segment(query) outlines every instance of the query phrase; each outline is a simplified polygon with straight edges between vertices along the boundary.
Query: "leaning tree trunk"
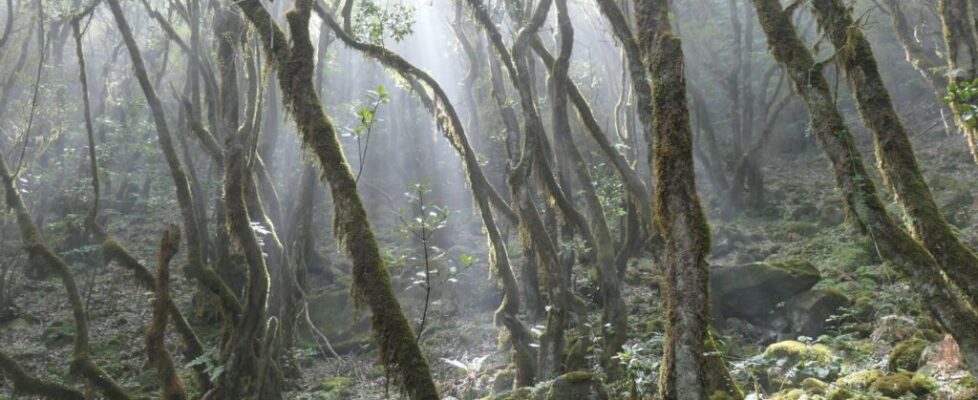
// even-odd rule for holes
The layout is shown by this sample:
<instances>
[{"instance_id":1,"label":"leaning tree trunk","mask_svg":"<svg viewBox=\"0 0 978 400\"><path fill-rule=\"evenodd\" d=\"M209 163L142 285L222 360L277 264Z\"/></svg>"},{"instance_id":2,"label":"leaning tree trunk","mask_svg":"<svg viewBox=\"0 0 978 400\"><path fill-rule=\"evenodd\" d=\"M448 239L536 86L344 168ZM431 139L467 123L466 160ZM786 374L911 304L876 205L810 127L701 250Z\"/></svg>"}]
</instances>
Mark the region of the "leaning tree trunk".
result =
<instances>
[{"instance_id":1,"label":"leaning tree trunk","mask_svg":"<svg viewBox=\"0 0 978 400\"><path fill-rule=\"evenodd\" d=\"M519 292L502 235L495 221L492 211L492 204L504 216L514 213L491 185L485 176L459 117L441 86L429 75L412 65L395 53L382 47L359 42L348 34L323 7L317 5L316 10L324 21L345 44L368 55L396 72L410 83L412 88L436 119L436 124L462 159L466 176L472 188L472 194L486 229L490 254L490 268L496 273L498 281L503 291L503 299L495 315L495 322L497 326L506 328L509 334L508 342L512 345L518 387L532 384L535 370L530 348L531 342L528 332L516 317L519 311ZM429 95L424 86L430 88L433 96Z\"/></svg>"},{"instance_id":2,"label":"leaning tree trunk","mask_svg":"<svg viewBox=\"0 0 978 400\"><path fill-rule=\"evenodd\" d=\"M964 291L974 305L978 305L978 256L954 234L937 205L917 165L907 130L895 109L882 79L870 44L859 27L855 25L850 12L840 0L814 0L813 7L819 24L837 49L835 60L848 79L863 120L873 135L880 166L885 182L896 195L895 199L907 215L910 233L924 244L953 282Z\"/></svg>"},{"instance_id":3,"label":"leaning tree trunk","mask_svg":"<svg viewBox=\"0 0 978 400\"><path fill-rule=\"evenodd\" d=\"M331 189L335 210L335 233L353 263L353 282L352 293L357 304L365 304L371 309L373 332L379 346L381 363L394 382L412 399L436 399L438 395L430 370L408 321L402 311L383 261L378 244L357 191L355 179L343 152L332 123L326 115L314 84L313 46L310 39L309 22L313 0L296 0L294 9L287 14L291 37L291 45L281 29L258 0L246 0L235 3L261 37L267 57L275 68L283 96L283 101L295 120L301 140L318 158Z\"/></svg>"},{"instance_id":4,"label":"leaning tree trunk","mask_svg":"<svg viewBox=\"0 0 978 400\"><path fill-rule=\"evenodd\" d=\"M635 5L637 12L639 42L644 52L653 83L653 110L655 140L651 150L656 178L655 203L658 226L665 240L665 289L667 300L667 326L665 347L660 376L660 394L667 400L704 400L708 398L707 358L705 345L708 338L709 313L707 256L710 250L709 229L696 192L692 151L692 136L686 94L686 84L683 72L684 65L681 41L668 26L668 0L636 0Z\"/></svg>"},{"instance_id":5,"label":"leaning tree trunk","mask_svg":"<svg viewBox=\"0 0 978 400\"><path fill-rule=\"evenodd\" d=\"M946 46L946 56L951 82L958 85L971 83L978 75L978 22L976 13L978 6L971 0L939 0L939 7ZM974 160L978 164L978 126L973 118L966 118L959 108L952 105L958 126L964 133L969 145ZM971 98L971 102L977 101Z\"/></svg>"},{"instance_id":6,"label":"leaning tree trunk","mask_svg":"<svg viewBox=\"0 0 978 400\"><path fill-rule=\"evenodd\" d=\"M774 57L786 66L795 88L806 105L816 138L833 165L837 185L843 194L847 208L861 228L871 236L883 257L889 260L902 272L910 277L912 285L932 314L957 341L971 372L978 373L978 315L966 302L959 298L944 279L939 265L931 253L899 226L887 213L865 168L859 152L844 120L837 108L828 83L805 44L792 25L789 17L778 0L752 0Z\"/></svg>"}]
</instances>

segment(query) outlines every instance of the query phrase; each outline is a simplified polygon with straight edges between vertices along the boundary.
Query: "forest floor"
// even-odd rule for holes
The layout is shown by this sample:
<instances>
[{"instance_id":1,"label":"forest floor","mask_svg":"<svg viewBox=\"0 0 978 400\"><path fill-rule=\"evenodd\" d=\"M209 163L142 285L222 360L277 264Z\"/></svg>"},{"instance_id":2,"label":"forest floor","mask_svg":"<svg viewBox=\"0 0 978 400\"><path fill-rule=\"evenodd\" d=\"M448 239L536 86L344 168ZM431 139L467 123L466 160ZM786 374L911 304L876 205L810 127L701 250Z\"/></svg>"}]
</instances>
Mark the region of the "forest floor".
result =
<instances>
[{"instance_id":1,"label":"forest floor","mask_svg":"<svg viewBox=\"0 0 978 400\"><path fill-rule=\"evenodd\" d=\"M802 155L775 159L765 170L768 186L765 209L724 222L710 213L714 232L715 266L793 259L809 261L821 275L813 289L843 294L847 305L838 310L817 337L796 337L764 324L727 319L717 334L722 351L732 364L732 373L752 399L927 399L978 400L978 383L964 372L954 343L939 330L912 292L907 281L881 260L871 242L844 223L841 202L825 160L816 150ZM504 389L508 352L497 351L497 332L491 318L498 299L484 262L473 259L461 262L472 267L440 273L421 342L443 395L465 400L485 397ZM293 355L303 374L288 398L318 400L397 398L397 388L387 388L383 370L375 364L376 355L363 328L364 312L357 313L347 298L347 288L342 278L314 292L310 318L338 325L325 330L341 357L336 358L302 326L303 337ZM90 261L94 249L83 247L61 251L71 261L89 310L93 356L119 382L134 393L155 397L156 374L145 366L143 335L148 322L152 293L137 288L127 273L114 266L96 268ZM62 287L56 279L26 278L21 267L12 286L17 316L0 325L0 346L40 377L66 381L73 331ZM619 358L624 365L623 377L606 383L614 399L654 399L663 331L663 309L659 288L659 269L647 258L632 261L625 281L631 336ZM932 140L917 140L918 157L936 197L958 234L972 247L978 249L978 171L959 136ZM158 233L149 218L143 223L128 223L118 232L143 259L152 260ZM408 316L418 322L423 296L414 268L392 269ZM568 334L568 344L599 342L599 325L597 311L578 322ZM446 252L444 262L484 253L484 239L470 231ZM194 288L179 271L174 271L173 296L190 311ZM572 359L573 369L587 369L604 376L591 354ZM204 340L217 340L216 324L195 323ZM176 357L180 363L206 363L215 374L221 372L209 356L196 361ZM582 296L587 298L587 273L579 272L576 280ZM169 347L179 354L180 343L170 336ZM771 316L779 315L785 305L779 303ZM12 395L3 387L0 399Z\"/></svg>"}]
</instances>

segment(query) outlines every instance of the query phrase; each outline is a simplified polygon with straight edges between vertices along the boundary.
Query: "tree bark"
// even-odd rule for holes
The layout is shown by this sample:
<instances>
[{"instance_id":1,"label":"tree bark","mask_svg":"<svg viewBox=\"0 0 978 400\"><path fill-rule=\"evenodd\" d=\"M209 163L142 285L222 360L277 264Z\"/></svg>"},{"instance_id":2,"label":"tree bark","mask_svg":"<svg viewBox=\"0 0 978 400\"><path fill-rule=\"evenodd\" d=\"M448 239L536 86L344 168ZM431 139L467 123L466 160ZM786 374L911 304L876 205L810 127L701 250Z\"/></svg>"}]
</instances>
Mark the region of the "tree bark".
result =
<instances>
[{"instance_id":1,"label":"tree bark","mask_svg":"<svg viewBox=\"0 0 978 400\"><path fill-rule=\"evenodd\" d=\"M710 250L709 229L696 192L691 128L687 103L683 54L680 40L670 29L668 19L669 0L636 0L635 5L637 15L639 38L653 83L653 110L655 141L648 143L652 154L657 185L654 195L658 227L665 240L665 293L667 301L667 324L665 346L660 377L659 392L666 400L704 400L714 393L708 393L706 342L709 337L708 265L706 259Z\"/></svg>"},{"instance_id":2,"label":"tree bark","mask_svg":"<svg viewBox=\"0 0 978 400\"><path fill-rule=\"evenodd\" d=\"M313 47L310 39L309 22L312 6L312 0L296 0L294 9L287 14L291 37L291 46L285 35L258 0L247 0L236 3L258 33L268 58L275 68L283 96L283 101L295 120L302 141L317 157L332 191L334 201L336 234L344 249L353 261L353 297L358 304L366 304L371 309L374 336L379 345L381 363L394 381L412 399L436 399L438 395L427 364L408 321L401 310L364 208L356 189L355 179L343 152L331 122L325 114L314 83Z\"/></svg>"},{"instance_id":3,"label":"tree bark","mask_svg":"<svg viewBox=\"0 0 978 400\"><path fill-rule=\"evenodd\" d=\"M973 305L978 305L978 256L954 234L937 205L918 167L907 129L897 113L884 84L869 41L855 24L848 8L839 0L815 0L812 5L819 24L836 48L835 61L848 79L864 123L873 134L880 169L886 183L894 193L896 201L908 217L909 232L927 248L953 283L960 287L971 300Z\"/></svg>"},{"instance_id":4,"label":"tree bark","mask_svg":"<svg viewBox=\"0 0 978 400\"><path fill-rule=\"evenodd\" d=\"M937 320L957 341L971 372L978 373L978 316L968 304L958 297L943 278L939 265L932 255L896 223L888 215L865 168L859 152L843 118L837 109L827 81L802 40L791 24L790 19L777 0L752 0L774 56L780 62L786 65L795 88L807 107L816 138L833 166L837 185L843 194L847 209L856 219L858 226L870 235L883 257L894 263L897 268L909 277L913 288Z\"/></svg>"}]
</instances>

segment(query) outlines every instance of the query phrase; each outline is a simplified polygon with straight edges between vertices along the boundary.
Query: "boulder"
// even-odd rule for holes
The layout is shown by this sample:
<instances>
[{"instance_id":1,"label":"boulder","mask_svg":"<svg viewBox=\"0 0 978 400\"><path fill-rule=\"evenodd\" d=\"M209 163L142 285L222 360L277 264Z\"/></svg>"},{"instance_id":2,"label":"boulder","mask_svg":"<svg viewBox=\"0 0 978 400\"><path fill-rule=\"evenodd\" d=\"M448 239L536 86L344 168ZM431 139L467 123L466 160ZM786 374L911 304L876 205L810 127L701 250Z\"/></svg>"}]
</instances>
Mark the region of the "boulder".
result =
<instances>
[{"instance_id":1,"label":"boulder","mask_svg":"<svg viewBox=\"0 0 978 400\"><path fill-rule=\"evenodd\" d=\"M711 289L716 311L723 317L734 317L754 321L764 318L780 303L814 286L820 279L819 271L811 263L801 260L786 260L778 262L760 262L731 266L713 268L711 272Z\"/></svg>"},{"instance_id":2,"label":"boulder","mask_svg":"<svg viewBox=\"0 0 978 400\"><path fill-rule=\"evenodd\" d=\"M609 396L604 386L601 382L593 373L582 371L577 371L564 374L553 381L549 392L546 398L548 400L608 400Z\"/></svg>"},{"instance_id":3,"label":"boulder","mask_svg":"<svg viewBox=\"0 0 978 400\"><path fill-rule=\"evenodd\" d=\"M795 341L784 341L770 345L761 355L751 359L751 374L757 378L757 383L769 392L806 386L804 382L810 379L824 382L836 379L839 375L840 366L837 358L833 356L829 348L820 344L808 344Z\"/></svg>"},{"instance_id":4,"label":"boulder","mask_svg":"<svg viewBox=\"0 0 978 400\"><path fill-rule=\"evenodd\" d=\"M903 370L911 372L915 372L920 366L922 353L930 344L925 340L916 337L904 341L895 346L889 354L888 366L888 370L892 372L897 372Z\"/></svg>"},{"instance_id":5,"label":"boulder","mask_svg":"<svg viewBox=\"0 0 978 400\"><path fill-rule=\"evenodd\" d=\"M850 301L843 293L833 290L816 289L804 292L790 299L786 304L786 314L791 326L791 332L797 335L812 337L817 337L825 333L828 324L827 320L832 316L837 314L840 309L849 305Z\"/></svg>"}]
</instances>

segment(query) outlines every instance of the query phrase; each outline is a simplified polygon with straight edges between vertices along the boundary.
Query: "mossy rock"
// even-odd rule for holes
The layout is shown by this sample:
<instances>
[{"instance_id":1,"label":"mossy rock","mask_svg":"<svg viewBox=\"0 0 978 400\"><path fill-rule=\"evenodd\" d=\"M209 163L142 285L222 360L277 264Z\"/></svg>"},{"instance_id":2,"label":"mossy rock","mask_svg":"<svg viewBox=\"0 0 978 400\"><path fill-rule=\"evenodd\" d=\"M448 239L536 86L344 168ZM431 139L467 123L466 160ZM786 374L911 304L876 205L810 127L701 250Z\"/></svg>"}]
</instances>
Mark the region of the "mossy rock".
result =
<instances>
[{"instance_id":1,"label":"mossy rock","mask_svg":"<svg viewBox=\"0 0 978 400\"><path fill-rule=\"evenodd\" d=\"M593 373L584 371L573 371L565 374L554 380L547 395L546 400L608 400L609 396L603 384Z\"/></svg>"},{"instance_id":2,"label":"mossy rock","mask_svg":"<svg viewBox=\"0 0 978 400\"><path fill-rule=\"evenodd\" d=\"M914 337L900 343L889 353L888 370L892 372L896 372L902 370L913 372L917 371L920 366L921 355L930 343L922 339Z\"/></svg>"},{"instance_id":3,"label":"mossy rock","mask_svg":"<svg viewBox=\"0 0 978 400\"><path fill-rule=\"evenodd\" d=\"M951 400L971 400L978 399L978 379L971 376L968 376L956 382L950 386L952 392L951 395Z\"/></svg>"},{"instance_id":4,"label":"mossy rock","mask_svg":"<svg viewBox=\"0 0 978 400\"><path fill-rule=\"evenodd\" d=\"M716 267L711 270L711 287L716 309L723 317L734 317L752 320L766 316L780 303L795 295L811 288L820 280L820 274L813 264L798 259L778 262L760 262L723 267Z\"/></svg>"},{"instance_id":5,"label":"mossy rock","mask_svg":"<svg viewBox=\"0 0 978 400\"><path fill-rule=\"evenodd\" d=\"M490 394L493 395L504 393L512 390L515 382L515 371L511 368L508 368L501 370L495 374Z\"/></svg>"},{"instance_id":6,"label":"mossy rock","mask_svg":"<svg viewBox=\"0 0 978 400\"><path fill-rule=\"evenodd\" d=\"M886 396L896 398L901 397L910 393L918 395L923 395L932 392L935 387L934 383L922 375L904 372L883 376L873 381L869 388L871 390Z\"/></svg>"},{"instance_id":7,"label":"mossy rock","mask_svg":"<svg viewBox=\"0 0 978 400\"><path fill-rule=\"evenodd\" d=\"M788 389L777 393L767 399L772 400L824 400L825 398L821 396L813 394L810 394L803 390L795 389Z\"/></svg>"},{"instance_id":8,"label":"mossy rock","mask_svg":"<svg viewBox=\"0 0 978 400\"><path fill-rule=\"evenodd\" d=\"M795 341L785 341L770 345L759 357L761 367L753 373L760 378L759 383L768 391L797 388L808 378L815 378L823 381L837 379L840 368L839 364L829 348L820 344L810 345Z\"/></svg>"},{"instance_id":9,"label":"mossy rock","mask_svg":"<svg viewBox=\"0 0 978 400\"><path fill-rule=\"evenodd\" d=\"M808 393L815 394L825 394L828 390L829 384L815 378L805 378L801 384L801 388Z\"/></svg>"},{"instance_id":10,"label":"mossy rock","mask_svg":"<svg viewBox=\"0 0 978 400\"><path fill-rule=\"evenodd\" d=\"M354 390L354 382L349 377L329 377L321 381L315 388L316 394L325 400L336 400L352 398L355 394Z\"/></svg>"},{"instance_id":11,"label":"mossy rock","mask_svg":"<svg viewBox=\"0 0 978 400\"><path fill-rule=\"evenodd\" d=\"M880 400L886 398L873 397L865 396L867 395L858 394L848 389L844 388L832 388L826 395L826 400Z\"/></svg>"},{"instance_id":12,"label":"mossy rock","mask_svg":"<svg viewBox=\"0 0 978 400\"><path fill-rule=\"evenodd\" d=\"M765 358L772 359L785 359L788 364L796 364L803 361L812 361L821 365L826 365L832 361L832 352L827 346L819 344L810 345L796 341L783 341L769 346L763 354Z\"/></svg>"},{"instance_id":13,"label":"mossy rock","mask_svg":"<svg viewBox=\"0 0 978 400\"><path fill-rule=\"evenodd\" d=\"M884 371L877 369L870 369L856 372L841 378L836 381L836 385L846 389L861 390L865 390L878 379L884 376Z\"/></svg>"},{"instance_id":14,"label":"mossy rock","mask_svg":"<svg viewBox=\"0 0 978 400\"><path fill-rule=\"evenodd\" d=\"M839 291L831 289L814 289L798 295L789 300L786 306L786 313L791 325L791 331L797 335L812 337L818 337L825 333L829 326L828 321L830 317L838 314L840 310L849 305L849 299Z\"/></svg>"}]
</instances>

